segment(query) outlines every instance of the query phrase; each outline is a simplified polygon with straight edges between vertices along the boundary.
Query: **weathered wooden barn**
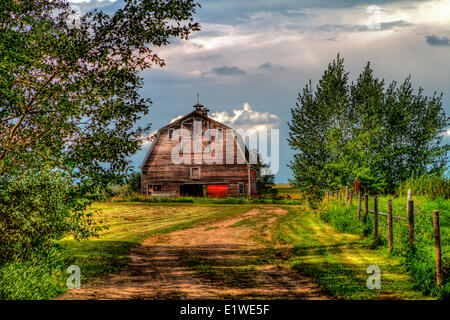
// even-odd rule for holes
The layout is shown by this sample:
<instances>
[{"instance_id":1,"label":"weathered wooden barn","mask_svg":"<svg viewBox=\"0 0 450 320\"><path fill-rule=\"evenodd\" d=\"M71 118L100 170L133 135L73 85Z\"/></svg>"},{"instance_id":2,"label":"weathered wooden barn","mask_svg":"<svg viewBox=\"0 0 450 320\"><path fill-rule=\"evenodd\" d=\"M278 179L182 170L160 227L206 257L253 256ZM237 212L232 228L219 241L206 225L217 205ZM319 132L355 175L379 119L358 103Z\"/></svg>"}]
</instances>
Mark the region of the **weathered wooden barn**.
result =
<instances>
[{"instance_id":1,"label":"weathered wooden barn","mask_svg":"<svg viewBox=\"0 0 450 320\"><path fill-rule=\"evenodd\" d=\"M203 105L197 104L194 111L158 130L152 140L144 161L140 167L142 171L142 194L158 197L181 196L208 196L219 197L247 195L256 193L256 183L257 175L256 171L249 162L249 152L239 135L231 128L209 117L208 110Z\"/></svg>"}]
</instances>

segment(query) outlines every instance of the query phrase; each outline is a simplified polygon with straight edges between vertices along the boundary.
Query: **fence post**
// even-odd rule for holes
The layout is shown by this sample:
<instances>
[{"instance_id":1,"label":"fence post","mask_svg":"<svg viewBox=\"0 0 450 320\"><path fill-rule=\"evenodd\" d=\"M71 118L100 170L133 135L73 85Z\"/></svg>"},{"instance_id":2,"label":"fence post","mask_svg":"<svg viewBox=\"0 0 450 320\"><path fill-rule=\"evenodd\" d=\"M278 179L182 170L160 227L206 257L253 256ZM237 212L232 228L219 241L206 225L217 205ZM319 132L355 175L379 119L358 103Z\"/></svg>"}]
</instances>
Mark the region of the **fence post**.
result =
<instances>
[{"instance_id":1,"label":"fence post","mask_svg":"<svg viewBox=\"0 0 450 320\"><path fill-rule=\"evenodd\" d=\"M345 191L345 200L347 206L348 204L349 199L348 197L349 195L348 186L346 186Z\"/></svg>"},{"instance_id":2,"label":"fence post","mask_svg":"<svg viewBox=\"0 0 450 320\"><path fill-rule=\"evenodd\" d=\"M363 197L361 190L358 195L358 200L357 215L357 220L360 220L361 209L362 201L362 195Z\"/></svg>"},{"instance_id":3,"label":"fence post","mask_svg":"<svg viewBox=\"0 0 450 320\"><path fill-rule=\"evenodd\" d=\"M364 197L364 214L363 221L365 225L367 221L368 211L368 194L365 194Z\"/></svg>"},{"instance_id":4,"label":"fence post","mask_svg":"<svg viewBox=\"0 0 450 320\"><path fill-rule=\"evenodd\" d=\"M407 201L413 200L412 199L412 193L411 189L408 189L407 194Z\"/></svg>"},{"instance_id":5,"label":"fence post","mask_svg":"<svg viewBox=\"0 0 450 320\"><path fill-rule=\"evenodd\" d=\"M351 189L349 192L349 205L351 208L352 204L352 200L353 192Z\"/></svg>"},{"instance_id":6,"label":"fence post","mask_svg":"<svg viewBox=\"0 0 450 320\"><path fill-rule=\"evenodd\" d=\"M438 210L434 210L433 213L433 220L434 236L435 240L436 262L436 281L438 286L442 285L443 280L442 251L441 246L440 233L439 212Z\"/></svg>"},{"instance_id":7,"label":"fence post","mask_svg":"<svg viewBox=\"0 0 450 320\"><path fill-rule=\"evenodd\" d=\"M393 222L392 205L392 201L390 198L388 201L388 226L389 248L389 252L392 252L393 248Z\"/></svg>"},{"instance_id":8,"label":"fence post","mask_svg":"<svg viewBox=\"0 0 450 320\"><path fill-rule=\"evenodd\" d=\"M378 196L377 194L374 198L374 240L378 240Z\"/></svg>"},{"instance_id":9,"label":"fence post","mask_svg":"<svg viewBox=\"0 0 450 320\"><path fill-rule=\"evenodd\" d=\"M409 225L409 243L412 247L414 245L415 237L414 215L414 201L412 200L408 200L407 205L407 209Z\"/></svg>"}]
</instances>

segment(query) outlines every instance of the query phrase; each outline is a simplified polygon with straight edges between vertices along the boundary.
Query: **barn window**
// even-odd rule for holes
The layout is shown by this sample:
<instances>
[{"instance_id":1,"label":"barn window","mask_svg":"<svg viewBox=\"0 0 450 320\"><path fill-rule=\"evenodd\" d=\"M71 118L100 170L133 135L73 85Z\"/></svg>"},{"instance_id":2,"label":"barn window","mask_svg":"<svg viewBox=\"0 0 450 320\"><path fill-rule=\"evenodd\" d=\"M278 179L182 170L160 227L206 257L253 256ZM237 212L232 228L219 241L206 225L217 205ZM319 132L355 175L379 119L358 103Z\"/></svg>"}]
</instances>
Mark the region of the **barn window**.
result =
<instances>
[{"instance_id":1,"label":"barn window","mask_svg":"<svg viewBox=\"0 0 450 320\"><path fill-rule=\"evenodd\" d=\"M152 195L153 192L161 192L162 190L162 185L155 185L149 184L148 186L147 195Z\"/></svg>"},{"instance_id":2,"label":"barn window","mask_svg":"<svg viewBox=\"0 0 450 320\"><path fill-rule=\"evenodd\" d=\"M192 167L194 168L190 168L190 179L200 179L201 177L201 168L197 167Z\"/></svg>"},{"instance_id":3,"label":"barn window","mask_svg":"<svg viewBox=\"0 0 450 320\"><path fill-rule=\"evenodd\" d=\"M169 140L173 140L174 136L174 129L168 129L168 138Z\"/></svg>"},{"instance_id":4,"label":"barn window","mask_svg":"<svg viewBox=\"0 0 450 320\"><path fill-rule=\"evenodd\" d=\"M238 186L238 191L239 195L244 194L245 192L245 187L244 183L239 183Z\"/></svg>"},{"instance_id":5,"label":"barn window","mask_svg":"<svg viewBox=\"0 0 450 320\"><path fill-rule=\"evenodd\" d=\"M223 130L222 128L218 128L217 131L217 139L219 140L223 140Z\"/></svg>"}]
</instances>

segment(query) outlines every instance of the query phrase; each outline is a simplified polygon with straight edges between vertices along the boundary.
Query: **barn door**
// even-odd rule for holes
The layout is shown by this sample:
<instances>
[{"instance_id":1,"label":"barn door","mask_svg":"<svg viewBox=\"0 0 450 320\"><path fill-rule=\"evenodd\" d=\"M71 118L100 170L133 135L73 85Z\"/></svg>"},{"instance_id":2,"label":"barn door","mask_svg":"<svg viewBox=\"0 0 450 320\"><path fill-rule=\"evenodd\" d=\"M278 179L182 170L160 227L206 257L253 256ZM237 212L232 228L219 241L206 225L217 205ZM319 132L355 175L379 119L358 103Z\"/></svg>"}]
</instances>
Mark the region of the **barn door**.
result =
<instances>
[{"instance_id":1,"label":"barn door","mask_svg":"<svg viewBox=\"0 0 450 320\"><path fill-rule=\"evenodd\" d=\"M228 185L222 184L217 184L213 185L208 185L207 188L207 192L208 196L215 197L227 197L228 195Z\"/></svg>"}]
</instances>

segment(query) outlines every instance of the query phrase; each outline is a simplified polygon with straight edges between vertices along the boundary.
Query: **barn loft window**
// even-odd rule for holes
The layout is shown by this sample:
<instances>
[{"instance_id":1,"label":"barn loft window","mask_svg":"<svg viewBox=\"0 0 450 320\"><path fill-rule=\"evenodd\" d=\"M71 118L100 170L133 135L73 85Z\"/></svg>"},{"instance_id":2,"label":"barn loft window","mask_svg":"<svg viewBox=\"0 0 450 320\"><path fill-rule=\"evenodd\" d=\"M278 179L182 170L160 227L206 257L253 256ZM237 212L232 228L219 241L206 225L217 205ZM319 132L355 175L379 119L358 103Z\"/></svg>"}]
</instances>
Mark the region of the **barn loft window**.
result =
<instances>
[{"instance_id":1,"label":"barn loft window","mask_svg":"<svg viewBox=\"0 0 450 320\"><path fill-rule=\"evenodd\" d=\"M174 138L174 129L168 129L168 138L169 140L173 140Z\"/></svg>"},{"instance_id":2,"label":"barn loft window","mask_svg":"<svg viewBox=\"0 0 450 320\"><path fill-rule=\"evenodd\" d=\"M244 183L239 183L238 186L238 191L239 195L244 194L245 192L245 187Z\"/></svg>"},{"instance_id":3,"label":"barn loft window","mask_svg":"<svg viewBox=\"0 0 450 320\"><path fill-rule=\"evenodd\" d=\"M190 179L200 179L201 177L201 168L197 167L193 167L191 168L190 169Z\"/></svg>"},{"instance_id":4,"label":"barn loft window","mask_svg":"<svg viewBox=\"0 0 450 320\"><path fill-rule=\"evenodd\" d=\"M222 128L218 128L217 131L217 139L219 140L223 140L223 130Z\"/></svg>"}]
</instances>

